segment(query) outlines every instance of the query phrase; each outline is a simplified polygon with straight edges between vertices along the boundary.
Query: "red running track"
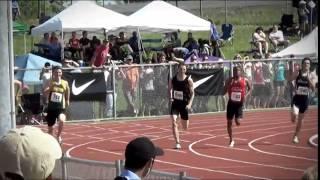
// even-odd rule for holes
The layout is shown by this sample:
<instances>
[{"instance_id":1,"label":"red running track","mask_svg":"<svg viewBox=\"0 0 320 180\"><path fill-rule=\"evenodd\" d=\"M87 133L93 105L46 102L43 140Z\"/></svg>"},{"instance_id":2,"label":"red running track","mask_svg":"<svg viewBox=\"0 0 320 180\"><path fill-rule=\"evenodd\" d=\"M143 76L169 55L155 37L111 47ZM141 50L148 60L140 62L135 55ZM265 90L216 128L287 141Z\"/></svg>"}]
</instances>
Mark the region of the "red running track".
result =
<instances>
[{"instance_id":1,"label":"red running track","mask_svg":"<svg viewBox=\"0 0 320 180\"><path fill-rule=\"evenodd\" d=\"M173 149L174 145L171 129L171 121L169 117L160 119L128 121L112 121L97 123L66 124L63 134L63 148L66 153L73 157L102 161L109 161L113 162L119 159L124 159L124 150L127 143L132 139L138 136L148 136L159 146L165 150L165 155L161 157L157 158L154 169L177 173L180 171L186 171L188 176L196 177L202 179L301 179L304 170L318 162L318 148L310 145L308 142L309 138L317 133L318 121L318 110L312 107L306 115L300 137L300 144L292 144L292 138L295 125L290 120L289 110L269 110L250 112L245 112L244 119L239 127L233 126L233 132L235 139L235 144L234 148L228 148L229 141L226 128L225 113L219 113L191 116L190 126L189 130L181 133L182 149L178 150Z\"/></svg>"}]
</instances>

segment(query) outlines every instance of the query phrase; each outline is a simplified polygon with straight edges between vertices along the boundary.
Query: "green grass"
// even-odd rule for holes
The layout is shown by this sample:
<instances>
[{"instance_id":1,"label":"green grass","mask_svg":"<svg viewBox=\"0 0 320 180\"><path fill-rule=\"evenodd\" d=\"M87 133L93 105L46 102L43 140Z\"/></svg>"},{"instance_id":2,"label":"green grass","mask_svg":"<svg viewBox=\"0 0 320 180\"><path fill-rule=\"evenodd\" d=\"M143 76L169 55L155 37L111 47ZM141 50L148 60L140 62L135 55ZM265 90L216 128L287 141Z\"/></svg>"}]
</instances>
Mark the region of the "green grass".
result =
<instances>
[{"instance_id":1,"label":"green grass","mask_svg":"<svg viewBox=\"0 0 320 180\"><path fill-rule=\"evenodd\" d=\"M242 55L243 55L245 51L249 51L251 49L251 45L248 43L251 39L251 35L257 26L261 26L265 29L269 29L274 24L279 24L282 14L285 13L285 6L259 6L255 7L228 8L227 22L233 24L235 32L234 37L233 45L228 44L221 49L226 59L232 59L235 54L243 52ZM203 18L206 19L211 18L217 26L220 33L221 31L221 26L225 21L225 17L224 8L217 8L213 9L203 9ZM24 54L24 49L23 42L24 44L23 36L14 34L14 55L20 55ZM201 38L206 40L209 36L209 32L194 32L194 37L197 39ZM143 38L161 38L161 34L142 34ZM32 38L29 36L27 36L27 53L32 49ZM187 33L184 32L179 35L183 43L186 39ZM24 17L24 22L35 22L35 20ZM290 38L292 43L298 40L297 38ZM199 11L192 11L193 14L200 15ZM34 42L37 42L40 37L36 37ZM296 18L294 22L297 22Z\"/></svg>"}]
</instances>

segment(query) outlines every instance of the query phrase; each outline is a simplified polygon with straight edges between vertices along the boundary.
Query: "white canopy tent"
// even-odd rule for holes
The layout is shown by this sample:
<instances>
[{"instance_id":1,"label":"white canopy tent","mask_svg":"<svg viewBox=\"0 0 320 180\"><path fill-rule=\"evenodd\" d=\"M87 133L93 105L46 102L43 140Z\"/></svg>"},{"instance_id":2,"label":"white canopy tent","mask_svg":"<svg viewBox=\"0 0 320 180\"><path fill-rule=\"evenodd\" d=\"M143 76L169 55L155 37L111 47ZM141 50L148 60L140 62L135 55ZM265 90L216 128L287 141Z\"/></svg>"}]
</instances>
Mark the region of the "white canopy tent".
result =
<instances>
[{"instance_id":1,"label":"white canopy tent","mask_svg":"<svg viewBox=\"0 0 320 180\"><path fill-rule=\"evenodd\" d=\"M151 2L128 17L128 25L121 27L112 32L126 31L130 31L134 30L139 29L139 31L148 32L159 32L161 33L180 30L179 31L210 31L210 22L190 13L186 11L161 0L157 0Z\"/></svg>"},{"instance_id":2,"label":"white canopy tent","mask_svg":"<svg viewBox=\"0 0 320 180\"><path fill-rule=\"evenodd\" d=\"M88 31L100 31L104 28L106 31L122 26L127 23L127 16L121 14L105 8L98 5L93 1L78 1L58 14L48 20L44 23L32 29L31 33L33 36L45 34L43 33L47 32L60 31L64 32L81 31L85 30Z\"/></svg>"},{"instance_id":3,"label":"white canopy tent","mask_svg":"<svg viewBox=\"0 0 320 180\"><path fill-rule=\"evenodd\" d=\"M290 55L294 55L296 57L317 57L318 55L318 27L316 27L313 31L306 36L304 38L288 47L281 51L272 55L272 57L290 57Z\"/></svg>"}]
</instances>

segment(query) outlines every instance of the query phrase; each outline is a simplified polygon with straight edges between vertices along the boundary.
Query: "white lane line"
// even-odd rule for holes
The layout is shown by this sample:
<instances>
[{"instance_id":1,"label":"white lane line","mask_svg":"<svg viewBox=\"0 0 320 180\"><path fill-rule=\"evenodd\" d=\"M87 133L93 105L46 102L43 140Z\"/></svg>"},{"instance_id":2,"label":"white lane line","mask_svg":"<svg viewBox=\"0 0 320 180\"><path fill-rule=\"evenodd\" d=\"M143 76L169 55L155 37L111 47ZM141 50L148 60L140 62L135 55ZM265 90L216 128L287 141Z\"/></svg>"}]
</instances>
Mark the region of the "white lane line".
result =
<instances>
[{"instance_id":1,"label":"white lane line","mask_svg":"<svg viewBox=\"0 0 320 180\"><path fill-rule=\"evenodd\" d=\"M124 144L128 144L128 142L119 140L112 140L110 141L120 143Z\"/></svg>"},{"instance_id":2,"label":"white lane line","mask_svg":"<svg viewBox=\"0 0 320 180\"><path fill-rule=\"evenodd\" d=\"M318 138L318 134L316 134L314 135L313 136L309 138L309 143L314 146L316 147L319 145L315 142L313 141Z\"/></svg>"},{"instance_id":3,"label":"white lane line","mask_svg":"<svg viewBox=\"0 0 320 180\"><path fill-rule=\"evenodd\" d=\"M187 152L180 149L181 150L176 149L166 148L163 150L170 151L181 153L187 153Z\"/></svg>"},{"instance_id":4,"label":"white lane line","mask_svg":"<svg viewBox=\"0 0 320 180\"><path fill-rule=\"evenodd\" d=\"M217 147L224 148L232 150L238 150L245 151L249 151L249 149L238 148L234 147L231 148L227 146L224 146L212 144L204 144L207 146Z\"/></svg>"},{"instance_id":5,"label":"white lane line","mask_svg":"<svg viewBox=\"0 0 320 180\"><path fill-rule=\"evenodd\" d=\"M233 138L234 140L247 141L248 141L248 139L240 138ZM226 136L226 137L223 138L228 139L230 138Z\"/></svg>"},{"instance_id":6,"label":"white lane line","mask_svg":"<svg viewBox=\"0 0 320 180\"><path fill-rule=\"evenodd\" d=\"M65 143L64 142L61 144L68 146L73 146L75 144Z\"/></svg>"},{"instance_id":7,"label":"white lane line","mask_svg":"<svg viewBox=\"0 0 320 180\"><path fill-rule=\"evenodd\" d=\"M88 149L100 152L112 154L118 155L122 155L122 153L119 153L111 151L103 150L95 148L89 147L86 148Z\"/></svg>"},{"instance_id":8,"label":"white lane line","mask_svg":"<svg viewBox=\"0 0 320 180\"><path fill-rule=\"evenodd\" d=\"M203 170L204 171L220 173L232 175L243 177L256 179L271 180L272 180L272 179L264 177L253 176L245 174L234 173L226 171L210 169L206 168L196 167L194 166L190 166L183 164L176 163L164 161L156 159L155 161L159 163L161 163L173 165L182 167L187 168L199 170Z\"/></svg>"},{"instance_id":9,"label":"white lane line","mask_svg":"<svg viewBox=\"0 0 320 180\"><path fill-rule=\"evenodd\" d=\"M314 148L306 147L299 146L284 144L274 144L272 145L287 147L291 148L304 149L310 150Z\"/></svg>"},{"instance_id":10,"label":"white lane line","mask_svg":"<svg viewBox=\"0 0 320 180\"><path fill-rule=\"evenodd\" d=\"M233 159L220 157L218 156L214 156L210 155L202 154L198 152L193 149L193 145L200 142L205 141L216 137L209 137L207 138L206 138L196 141L189 145L189 150L195 154L199 156L206 157L204 158L216 159L228 161L240 163L248 164L252 165L268 167L272 168L276 168L290 170L295 171L304 172L305 169L301 169L286 167L275 165L264 164L252 162L245 161Z\"/></svg>"},{"instance_id":11,"label":"white lane line","mask_svg":"<svg viewBox=\"0 0 320 180\"><path fill-rule=\"evenodd\" d=\"M95 140L83 143L77 145L72 147L65 152L67 153L65 153L67 157L71 157L70 154L71 150L72 152L73 150L89 144L97 143L105 141L112 140L120 138L132 137L132 135L123 135L125 136L121 136L109 138L97 140Z\"/></svg>"},{"instance_id":12,"label":"white lane line","mask_svg":"<svg viewBox=\"0 0 320 180\"><path fill-rule=\"evenodd\" d=\"M283 154L273 153L265 151L263 151L253 146L252 144L257 141L267 138L268 138L279 135L292 133L292 129L291 131L287 131L283 132L270 135L261 137L259 138L257 138L253 140L248 143L249 147L254 150L261 153L270 155L279 156L290 158L292 158L306 160L317 162L317 159L314 159L302 157L287 155ZM313 130L317 128L311 128L309 129L305 129L301 130L304 131Z\"/></svg>"},{"instance_id":13,"label":"white lane line","mask_svg":"<svg viewBox=\"0 0 320 180\"><path fill-rule=\"evenodd\" d=\"M181 139L179 140L182 142L184 142L189 143L190 141L189 140ZM173 140L174 142L174 138L168 138L169 140Z\"/></svg>"}]
</instances>

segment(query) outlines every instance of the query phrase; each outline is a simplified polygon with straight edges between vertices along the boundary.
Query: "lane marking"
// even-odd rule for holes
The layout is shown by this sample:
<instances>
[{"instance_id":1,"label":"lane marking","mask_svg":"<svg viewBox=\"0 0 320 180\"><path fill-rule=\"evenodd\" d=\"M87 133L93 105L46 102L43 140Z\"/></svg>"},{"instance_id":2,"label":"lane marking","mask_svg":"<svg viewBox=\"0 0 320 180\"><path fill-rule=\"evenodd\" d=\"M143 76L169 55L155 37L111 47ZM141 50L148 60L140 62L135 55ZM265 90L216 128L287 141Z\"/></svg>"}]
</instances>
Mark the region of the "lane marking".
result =
<instances>
[{"instance_id":1,"label":"lane marking","mask_svg":"<svg viewBox=\"0 0 320 180\"><path fill-rule=\"evenodd\" d=\"M166 148L164 150L176 152L181 153L187 153L187 152L180 149L181 150L176 149Z\"/></svg>"},{"instance_id":2,"label":"lane marking","mask_svg":"<svg viewBox=\"0 0 320 180\"><path fill-rule=\"evenodd\" d=\"M220 173L232 175L244 177L256 179L271 180L272 180L272 179L264 177L254 176L249 175L245 174L235 173L230 172L221 170L217 170L205 168L198 167L192 166L187 165L183 164L176 163L164 161L156 159L155 161L161 163L173 165L182 167L187 168L199 170L203 170L204 171Z\"/></svg>"},{"instance_id":3,"label":"lane marking","mask_svg":"<svg viewBox=\"0 0 320 180\"><path fill-rule=\"evenodd\" d=\"M86 148L94 151L96 151L106 153L118 155L122 155L122 153L119 153L111 151L104 150L90 147L88 147Z\"/></svg>"},{"instance_id":4,"label":"lane marking","mask_svg":"<svg viewBox=\"0 0 320 180\"><path fill-rule=\"evenodd\" d=\"M220 157L218 156L214 156L203 154L202 154L198 152L193 149L193 146L198 143L204 141L214 138L216 137L210 137L206 138L196 141L189 145L189 150L195 154L199 156L212 159L216 159L228 161L247 164L258 166L262 166L266 167L275 168L283 169L295 171L304 172L305 169L301 169L286 167L281 166L277 165L273 165L265 164L258 163L245 161L233 159Z\"/></svg>"},{"instance_id":5,"label":"lane marking","mask_svg":"<svg viewBox=\"0 0 320 180\"><path fill-rule=\"evenodd\" d=\"M249 149L246 149L234 147L230 148L232 147L218 145L212 144L206 144L204 145L215 147L226 148L224 149L234 150L249 151Z\"/></svg>"},{"instance_id":6,"label":"lane marking","mask_svg":"<svg viewBox=\"0 0 320 180\"><path fill-rule=\"evenodd\" d=\"M318 134L317 134L313 135L313 136L309 138L309 143L314 146L317 147L318 146L317 142L314 142L314 140L318 138Z\"/></svg>"},{"instance_id":7,"label":"lane marking","mask_svg":"<svg viewBox=\"0 0 320 180\"><path fill-rule=\"evenodd\" d=\"M271 135L265 136L258 138L257 138L253 140L248 143L249 147L254 150L261 153L270 155L279 156L290 158L292 158L306 160L317 162L317 159L314 159L302 157L295 156L282 154L274 153L261 150L257 148L252 145L253 143L262 139L268 138L279 135L287 134L292 133L292 129L291 131L287 131L279 133L278 133ZM315 128L312 128L308 129L304 129L301 131L307 131L317 129Z\"/></svg>"},{"instance_id":8,"label":"lane marking","mask_svg":"<svg viewBox=\"0 0 320 180\"><path fill-rule=\"evenodd\" d=\"M304 149L311 150L314 148L306 147L299 146L284 144L274 144L272 145L287 147L291 148Z\"/></svg>"}]
</instances>

